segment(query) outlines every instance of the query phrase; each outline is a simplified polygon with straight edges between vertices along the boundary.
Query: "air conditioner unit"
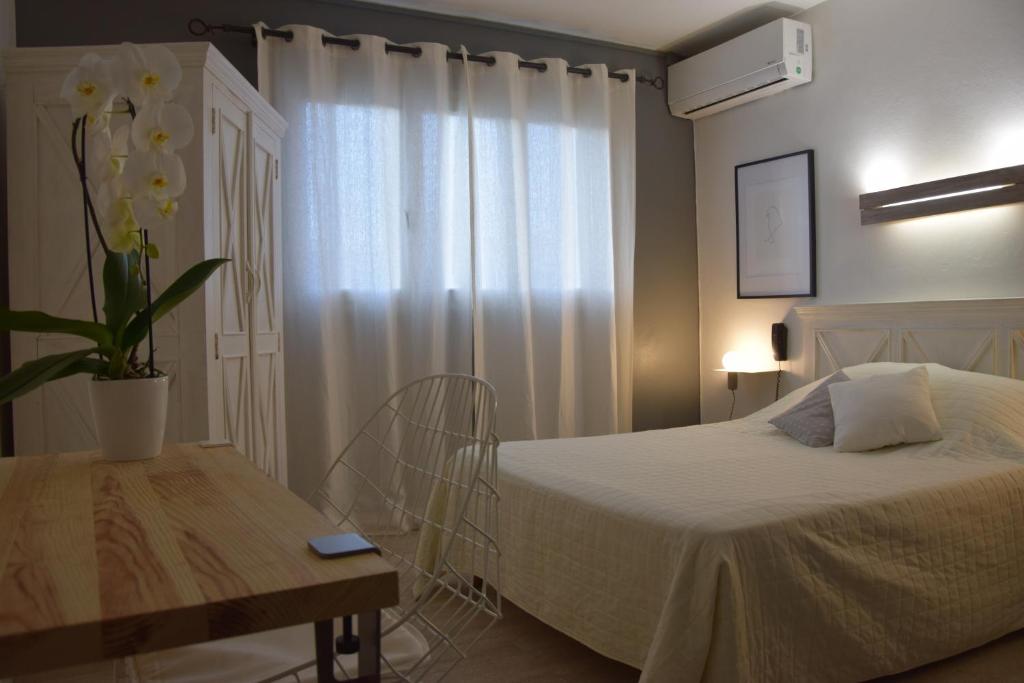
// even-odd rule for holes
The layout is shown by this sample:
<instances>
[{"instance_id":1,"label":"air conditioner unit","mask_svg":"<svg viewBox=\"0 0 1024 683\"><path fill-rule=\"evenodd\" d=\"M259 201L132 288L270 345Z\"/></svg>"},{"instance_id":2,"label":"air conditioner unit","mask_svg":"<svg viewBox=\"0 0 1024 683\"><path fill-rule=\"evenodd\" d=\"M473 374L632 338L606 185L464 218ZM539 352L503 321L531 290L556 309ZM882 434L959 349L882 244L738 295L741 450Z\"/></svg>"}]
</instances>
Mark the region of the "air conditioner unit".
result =
<instances>
[{"instance_id":1,"label":"air conditioner unit","mask_svg":"<svg viewBox=\"0 0 1024 683\"><path fill-rule=\"evenodd\" d=\"M668 102L672 114L689 119L696 119L809 82L812 78L811 26L807 24L783 17L704 52L670 66L668 70Z\"/></svg>"}]
</instances>

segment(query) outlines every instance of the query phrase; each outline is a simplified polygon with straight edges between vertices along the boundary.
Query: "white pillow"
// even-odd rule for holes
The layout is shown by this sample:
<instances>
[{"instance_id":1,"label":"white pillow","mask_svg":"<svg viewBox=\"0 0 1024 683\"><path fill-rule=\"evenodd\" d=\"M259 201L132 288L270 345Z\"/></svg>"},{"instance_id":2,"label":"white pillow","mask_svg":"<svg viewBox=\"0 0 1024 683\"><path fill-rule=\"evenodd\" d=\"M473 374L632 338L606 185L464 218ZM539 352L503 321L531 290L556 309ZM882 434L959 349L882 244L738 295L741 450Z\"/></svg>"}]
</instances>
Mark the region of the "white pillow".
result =
<instances>
[{"instance_id":1,"label":"white pillow","mask_svg":"<svg viewBox=\"0 0 1024 683\"><path fill-rule=\"evenodd\" d=\"M954 435L978 438L995 445L999 444L1024 453L1024 381L1017 379L949 368L935 363L927 363L932 404L943 431L944 439ZM851 379L862 379L868 376L906 371L921 364L878 362L843 368Z\"/></svg>"},{"instance_id":2,"label":"white pillow","mask_svg":"<svg viewBox=\"0 0 1024 683\"><path fill-rule=\"evenodd\" d=\"M941 429L932 404L927 369L922 365L907 372L871 376L866 378L831 384L828 388L830 394L835 423L834 447L839 451L867 451L895 444L934 441L942 438Z\"/></svg>"}]
</instances>

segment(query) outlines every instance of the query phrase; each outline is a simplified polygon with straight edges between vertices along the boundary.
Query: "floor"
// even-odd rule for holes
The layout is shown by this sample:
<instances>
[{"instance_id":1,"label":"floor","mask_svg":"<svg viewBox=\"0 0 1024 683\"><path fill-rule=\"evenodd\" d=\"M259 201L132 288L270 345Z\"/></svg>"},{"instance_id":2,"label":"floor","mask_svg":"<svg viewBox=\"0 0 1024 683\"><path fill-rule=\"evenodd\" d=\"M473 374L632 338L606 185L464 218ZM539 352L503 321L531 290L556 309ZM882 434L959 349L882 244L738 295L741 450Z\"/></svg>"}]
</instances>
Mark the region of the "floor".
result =
<instances>
[{"instance_id":1,"label":"floor","mask_svg":"<svg viewBox=\"0 0 1024 683\"><path fill-rule=\"evenodd\" d=\"M506 601L503 605L504 617L478 642L469 659L456 668L446 680L450 683L523 683L527 682L560 683L636 683L640 671L605 658L535 619ZM879 680L873 683L1024 683L1024 631L1020 631L976 650L911 672ZM17 683L129 683L130 679L109 662L17 679Z\"/></svg>"},{"instance_id":2,"label":"floor","mask_svg":"<svg viewBox=\"0 0 1024 683\"><path fill-rule=\"evenodd\" d=\"M447 679L446 683L515 683L524 682L566 683L570 682L603 683L635 682L639 677L639 671L621 663L605 658L574 640L537 620L507 601L502 601L503 616L474 647L468 659L457 666Z\"/></svg>"},{"instance_id":3,"label":"floor","mask_svg":"<svg viewBox=\"0 0 1024 683\"><path fill-rule=\"evenodd\" d=\"M504 617L484 637L473 650L469 659L455 669L447 681L461 683L517 683L529 681L556 683L586 681L590 683L634 683L639 677L639 671L618 662L605 658L539 621L505 601L503 605ZM1020 631L971 652L900 675L879 679L874 683L1024 683L1024 631Z\"/></svg>"}]
</instances>

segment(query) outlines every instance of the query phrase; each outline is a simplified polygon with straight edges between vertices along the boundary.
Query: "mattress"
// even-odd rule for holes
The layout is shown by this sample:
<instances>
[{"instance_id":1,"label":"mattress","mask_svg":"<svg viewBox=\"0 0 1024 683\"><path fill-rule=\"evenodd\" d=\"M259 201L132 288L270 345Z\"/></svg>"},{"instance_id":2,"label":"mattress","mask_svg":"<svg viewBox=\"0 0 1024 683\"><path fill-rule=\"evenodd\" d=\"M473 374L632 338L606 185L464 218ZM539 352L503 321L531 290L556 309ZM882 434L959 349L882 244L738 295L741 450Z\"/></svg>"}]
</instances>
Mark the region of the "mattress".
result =
<instances>
[{"instance_id":1,"label":"mattress","mask_svg":"<svg viewBox=\"0 0 1024 683\"><path fill-rule=\"evenodd\" d=\"M619 435L503 444L498 451L504 595L529 613L606 656L642 669L642 681L857 681L906 670L979 646L1024 626L1024 382L955 371L930 365L933 402L943 428L943 441L856 454L804 447L766 422L807 393L802 391L751 417L727 423ZM904 368L877 365L847 369L852 377Z\"/></svg>"}]
</instances>

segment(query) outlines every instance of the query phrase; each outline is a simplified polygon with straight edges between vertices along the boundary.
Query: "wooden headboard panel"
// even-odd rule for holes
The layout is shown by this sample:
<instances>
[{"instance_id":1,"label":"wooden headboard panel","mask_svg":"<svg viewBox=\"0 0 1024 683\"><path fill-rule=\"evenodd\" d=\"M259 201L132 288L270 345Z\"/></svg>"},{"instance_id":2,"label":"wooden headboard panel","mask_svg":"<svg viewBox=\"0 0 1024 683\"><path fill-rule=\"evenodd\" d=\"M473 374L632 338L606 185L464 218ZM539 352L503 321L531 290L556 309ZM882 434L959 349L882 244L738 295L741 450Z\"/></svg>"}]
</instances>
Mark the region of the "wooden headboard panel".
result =
<instances>
[{"instance_id":1,"label":"wooden headboard panel","mask_svg":"<svg viewBox=\"0 0 1024 683\"><path fill-rule=\"evenodd\" d=\"M797 307L793 309L799 326L799 348L793 358L793 370L805 383L825 376L842 367L868 362L890 361L916 363L933 362L959 369L1024 379L1024 298L869 304L853 304Z\"/></svg>"}]
</instances>

